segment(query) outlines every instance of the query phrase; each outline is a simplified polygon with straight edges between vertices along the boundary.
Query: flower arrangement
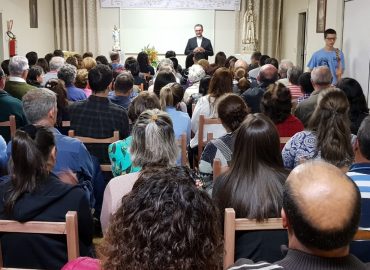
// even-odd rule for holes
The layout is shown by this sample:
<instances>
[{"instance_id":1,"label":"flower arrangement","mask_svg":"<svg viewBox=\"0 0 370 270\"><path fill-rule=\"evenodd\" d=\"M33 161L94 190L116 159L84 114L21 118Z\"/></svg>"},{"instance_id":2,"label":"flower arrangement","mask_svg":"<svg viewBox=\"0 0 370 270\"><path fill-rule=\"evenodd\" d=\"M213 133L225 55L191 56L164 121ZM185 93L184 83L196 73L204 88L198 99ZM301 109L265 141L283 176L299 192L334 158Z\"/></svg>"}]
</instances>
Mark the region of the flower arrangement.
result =
<instances>
[{"instance_id":1,"label":"flower arrangement","mask_svg":"<svg viewBox=\"0 0 370 270\"><path fill-rule=\"evenodd\" d=\"M158 52L153 45L151 48L149 44L143 48L142 51L148 54L148 57L151 65L156 68L158 64Z\"/></svg>"}]
</instances>

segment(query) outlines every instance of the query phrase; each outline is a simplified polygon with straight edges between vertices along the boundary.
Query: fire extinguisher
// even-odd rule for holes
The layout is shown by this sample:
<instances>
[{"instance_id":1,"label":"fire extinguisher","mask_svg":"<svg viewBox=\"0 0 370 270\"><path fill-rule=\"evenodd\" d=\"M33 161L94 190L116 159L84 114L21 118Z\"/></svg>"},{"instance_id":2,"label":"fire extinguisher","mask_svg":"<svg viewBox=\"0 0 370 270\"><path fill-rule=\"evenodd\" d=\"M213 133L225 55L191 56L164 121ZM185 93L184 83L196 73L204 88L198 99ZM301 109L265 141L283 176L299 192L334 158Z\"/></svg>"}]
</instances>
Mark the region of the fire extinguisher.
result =
<instances>
[{"instance_id":1,"label":"fire extinguisher","mask_svg":"<svg viewBox=\"0 0 370 270\"><path fill-rule=\"evenodd\" d=\"M9 57L12 57L16 55L16 37L12 31L11 32L13 24L13 20L9 20L11 21L7 21L7 27L8 31L6 33L9 38L8 44L9 50Z\"/></svg>"}]
</instances>

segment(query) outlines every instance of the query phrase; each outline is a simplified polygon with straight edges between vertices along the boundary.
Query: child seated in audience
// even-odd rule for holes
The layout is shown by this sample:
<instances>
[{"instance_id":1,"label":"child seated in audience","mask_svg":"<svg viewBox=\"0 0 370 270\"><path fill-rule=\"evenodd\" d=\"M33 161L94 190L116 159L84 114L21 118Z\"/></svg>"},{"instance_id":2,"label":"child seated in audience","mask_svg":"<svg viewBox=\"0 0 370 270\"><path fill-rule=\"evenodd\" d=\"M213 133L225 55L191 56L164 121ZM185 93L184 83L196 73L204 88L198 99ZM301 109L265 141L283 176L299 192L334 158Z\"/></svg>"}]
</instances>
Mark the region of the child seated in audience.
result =
<instances>
[{"instance_id":1,"label":"child seated in audience","mask_svg":"<svg viewBox=\"0 0 370 270\"><path fill-rule=\"evenodd\" d=\"M112 222L100 249L101 261L88 258L79 258L67 264L62 270L83 269L103 269L107 270L122 269L141 269L145 270L180 269L186 270L195 269L203 269L212 270L221 269L222 261L222 235L219 222L220 216L212 201L207 194L196 187L192 173L185 167L173 167L165 169L153 169L141 175L133 187L132 191L122 198L122 203L113 217Z\"/></svg>"},{"instance_id":2,"label":"child seated in audience","mask_svg":"<svg viewBox=\"0 0 370 270\"><path fill-rule=\"evenodd\" d=\"M29 126L26 131L17 130L12 142L12 148L10 172L10 180L0 184L0 218L15 220L22 222L31 221L65 221L65 216L68 211L77 211L79 234L79 249L81 256L92 256L92 237L93 223L88 200L82 188L78 185L72 185L64 183L51 171L54 166L56 158L56 151L53 133L44 127ZM2 256L5 267L48 269L60 269L67 261L67 251L66 238L62 236L35 234L5 233L1 237Z\"/></svg>"},{"instance_id":3,"label":"child seated in audience","mask_svg":"<svg viewBox=\"0 0 370 270\"><path fill-rule=\"evenodd\" d=\"M282 207L283 187L285 181L288 175L288 171L284 169L279 146L279 136L273 122L266 116L262 114L249 114L239 128L236 134L235 141L235 145L229 170L215 180L213 191L213 198L221 212L226 208L234 208L236 214L236 218L241 218L256 219L258 223L269 218L275 218L280 217L280 212ZM288 240L286 231L265 231L241 233L236 233L236 259L241 258L248 258L254 261L262 261L275 262L283 257L279 247L283 244L287 244Z\"/></svg>"}]
</instances>

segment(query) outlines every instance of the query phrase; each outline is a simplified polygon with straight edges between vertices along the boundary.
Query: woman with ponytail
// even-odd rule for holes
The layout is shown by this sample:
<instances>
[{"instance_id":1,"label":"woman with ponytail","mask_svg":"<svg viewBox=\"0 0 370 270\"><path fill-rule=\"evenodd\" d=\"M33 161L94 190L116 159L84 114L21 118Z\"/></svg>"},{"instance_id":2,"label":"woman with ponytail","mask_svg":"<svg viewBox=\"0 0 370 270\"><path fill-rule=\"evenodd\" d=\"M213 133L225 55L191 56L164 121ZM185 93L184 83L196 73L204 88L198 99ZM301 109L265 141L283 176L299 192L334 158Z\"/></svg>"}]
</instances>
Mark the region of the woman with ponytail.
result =
<instances>
[{"instance_id":1,"label":"woman with ponytail","mask_svg":"<svg viewBox=\"0 0 370 270\"><path fill-rule=\"evenodd\" d=\"M190 118L188 114L178 110L179 104L183 100L184 93L183 89L180 84L176 83L169 83L161 89L160 94L160 99L161 109L169 114L172 121L176 139L179 139L182 134L185 133L187 137L187 142L191 141L190 140L191 132L191 122Z\"/></svg>"},{"instance_id":2,"label":"woman with ponytail","mask_svg":"<svg viewBox=\"0 0 370 270\"><path fill-rule=\"evenodd\" d=\"M92 230L93 226L91 213L88 200L82 188L77 185L72 185L64 183L55 175L51 172L55 163L56 151L53 133L44 127L27 126L24 131L18 130L12 141L12 149L10 167L10 180L0 184L0 218L15 220L22 222L31 221L64 221L67 211L77 211L78 217L80 255L85 256L91 256L92 238ZM10 233L2 235L1 242L4 267L48 269L59 269L67 262L66 241L65 237L59 237L51 235Z\"/></svg>"},{"instance_id":3,"label":"woman with ponytail","mask_svg":"<svg viewBox=\"0 0 370 270\"><path fill-rule=\"evenodd\" d=\"M295 134L286 144L282 151L283 158L285 167L291 169L308 159L313 159L320 158L346 171L352 163L354 158L354 154L351 142L351 136L349 114L349 102L344 92L339 89L330 89L320 94L316 108L308 124L308 130L302 131Z\"/></svg>"}]
</instances>

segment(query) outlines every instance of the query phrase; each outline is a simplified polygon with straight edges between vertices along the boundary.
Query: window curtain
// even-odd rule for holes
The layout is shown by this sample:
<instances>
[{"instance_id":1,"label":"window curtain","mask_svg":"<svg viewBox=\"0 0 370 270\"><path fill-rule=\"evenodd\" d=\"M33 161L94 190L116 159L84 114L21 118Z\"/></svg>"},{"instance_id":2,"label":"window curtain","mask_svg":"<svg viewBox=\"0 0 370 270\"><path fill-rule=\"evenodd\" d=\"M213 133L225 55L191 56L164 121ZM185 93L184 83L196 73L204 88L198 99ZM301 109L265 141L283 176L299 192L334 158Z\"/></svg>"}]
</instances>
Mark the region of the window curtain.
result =
<instances>
[{"instance_id":1,"label":"window curtain","mask_svg":"<svg viewBox=\"0 0 370 270\"><path fill-rule=\"evenodd\" d=\"M244 15L247 10L249 2L252 2L256 23L256 34L258 41L257 48L262 54L266 54L270 56L279 59L280 55L280 46L281 24L282 20L281 20L283 4L283 0L241 0L240 9L239 13L236 17L236 37L237 51L242 52L242 39L243 19Z\"/></svg>"},{"instance_id":2,"label":"window curtain","mask_svg":"<svg viewBox=\"0 0 370 270\"><path fill-rule=\"evenodd\" d=\"M97 1L93 0L53 0L54 25L55 29L55 44L58 49L69 51L73 51L78 53L91 52L95 55L98 53L97 14Z\"/></svg>"}]
</instances>

